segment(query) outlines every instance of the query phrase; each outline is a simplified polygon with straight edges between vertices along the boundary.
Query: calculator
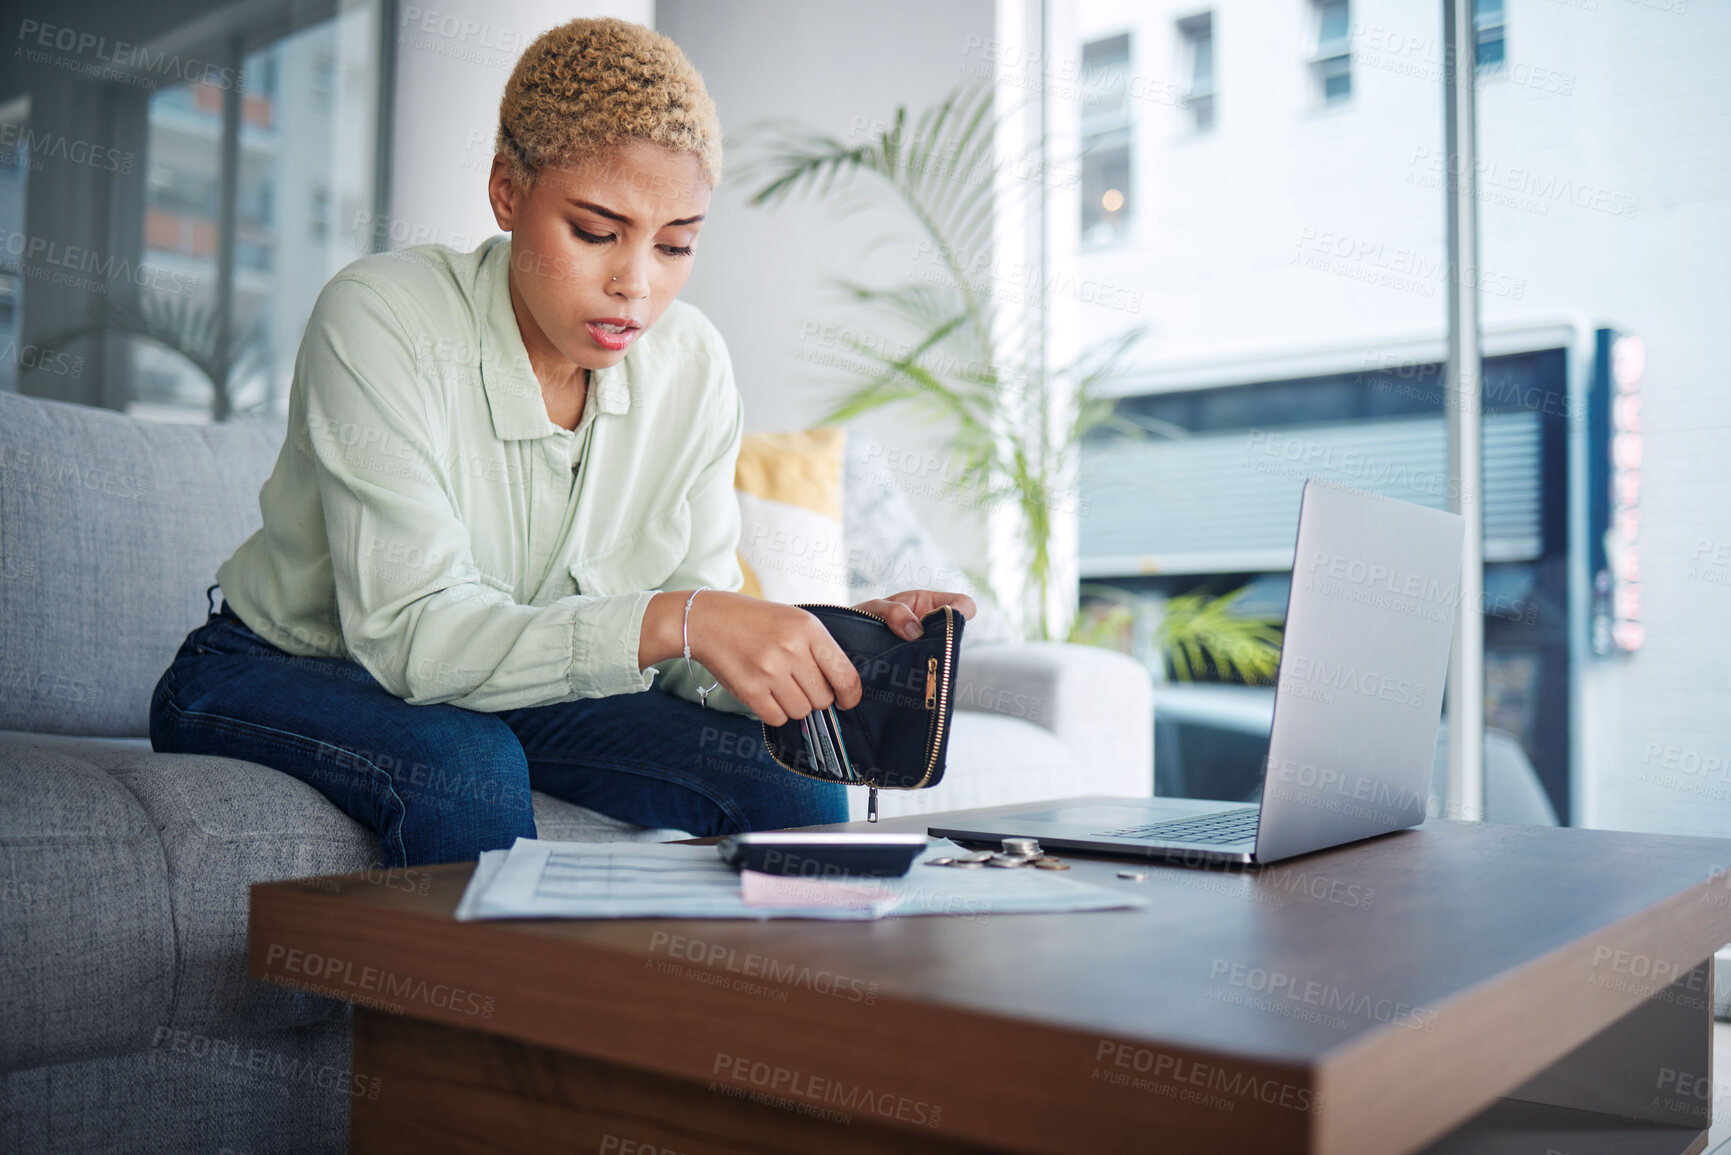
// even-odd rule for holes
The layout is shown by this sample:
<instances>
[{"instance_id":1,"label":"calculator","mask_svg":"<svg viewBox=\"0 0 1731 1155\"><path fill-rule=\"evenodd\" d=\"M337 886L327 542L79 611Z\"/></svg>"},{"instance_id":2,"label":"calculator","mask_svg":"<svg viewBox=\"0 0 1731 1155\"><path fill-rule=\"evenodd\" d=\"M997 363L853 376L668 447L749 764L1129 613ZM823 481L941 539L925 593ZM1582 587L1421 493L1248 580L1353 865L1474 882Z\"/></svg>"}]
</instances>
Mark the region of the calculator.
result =
<instances>
[{"instance_id":1,"label":"calculator","mask_svg":"<svg viewBox=\"0 0 1731 1155\"><path fill-rule=\"evenodd\" d=\"M916 857L930 845L924 833L800 833L754 832L725 837L716 845L722 859L736 869L809 878L856 876L905 876Z\"/></svg>"}]
</instances>

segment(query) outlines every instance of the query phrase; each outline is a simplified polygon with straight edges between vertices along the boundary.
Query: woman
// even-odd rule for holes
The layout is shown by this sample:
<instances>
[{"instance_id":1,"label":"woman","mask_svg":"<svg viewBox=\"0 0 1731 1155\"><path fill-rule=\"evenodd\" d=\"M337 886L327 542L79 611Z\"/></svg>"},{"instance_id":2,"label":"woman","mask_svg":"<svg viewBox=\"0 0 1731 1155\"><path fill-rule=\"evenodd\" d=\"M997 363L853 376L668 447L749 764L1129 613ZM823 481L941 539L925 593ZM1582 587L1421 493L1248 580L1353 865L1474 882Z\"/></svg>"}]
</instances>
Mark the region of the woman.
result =
<instances>
[{"instance_id":1,"label":"woman","mask_svg":"<svg viewBox=\"0 0 1731 1155\"><path fill-rule=\"evenodd\" d=\"M155 691L150 730L156 750L222 754L266 764L306 781L378 834L386 866L465 860L535 833L531 787L634 823L712 834L845 820L844 788L786 773L764 751L758 726L860 701L857 672L812 614L741 595L733 477L743 413L723 339L698 309L679 301L720 168L720 127L699 76L672 41L636 24L597 18L552 29L526 51L506 85L488 193L502 235L465 254L434 245L355 261L319 295L296 360L286 443L260 497L264 525L216 572L224 602L186 641ZM864 604L909 637L923 614L947 603L972 616L967 596L919 590Z\"/></svg>"}]
</instances>

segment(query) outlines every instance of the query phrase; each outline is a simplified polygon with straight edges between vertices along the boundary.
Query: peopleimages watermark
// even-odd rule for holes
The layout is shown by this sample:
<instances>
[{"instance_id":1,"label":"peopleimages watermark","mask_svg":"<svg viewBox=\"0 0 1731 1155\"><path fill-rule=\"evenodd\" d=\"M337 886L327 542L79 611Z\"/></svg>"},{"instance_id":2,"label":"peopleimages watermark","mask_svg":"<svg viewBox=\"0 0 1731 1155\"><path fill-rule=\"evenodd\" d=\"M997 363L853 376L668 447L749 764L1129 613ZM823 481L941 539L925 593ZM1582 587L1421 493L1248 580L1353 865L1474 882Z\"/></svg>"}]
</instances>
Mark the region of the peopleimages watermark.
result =
<instances>
[{"instance_id":1,"label":"peopleimages watermark","mask_svg":"<svg viewBox=\"0 0 1731 1155\"><path fill-rule=\"evenodd\" d=\"M1425 686L1399 677L1385 675L1371 669L1360 669L1347 662L1330 663L1327 659L1297 654L1289 651L1282 656L1279 686L1285 698L1304 698L1326 705L1335 703L1338 694L1354 695L1421 709L1428 703Z\"/></svg>"},{"instance_id":2,"label":"peopleimages watermark","mask_svg":"<svg viewBox=\"0 0 1731 1155\"><path fill-rule=\"evenodd\" d=\"M760 979L790 989L803 989L812 993L863 1006L873 1006L878 999L879 985L823 968L814 969L808 965L782 961L763 954L673 933L658 930L651 933L650 951L747 979Z\"/></svg>"},{"instance_id":3,"label":"peopleimages watermark","mask_svg":"<svg viewBox=\"0 0 1731 1155\"><path fill-rule=\"evenodd\" d=\"M1731 800L1731 753L1715 754L1659 742L1647 742L1635 780L1716 801Z\"/></svg>"},{"instance_id":4,"label":"peopleimages watermark","mask_svg":"<svg viewBox=\"0 0 1731 1155\"><path fill-rule=\"evenodd\" d=\"M1088 516L1092 501L1077 489L1037 483L1020 485L1004 476L976 482L967 477L967 462L953 454L936 455L919 450L885 446L875 441L869 442L863 461L870 469L870 484L928 500L958 504L968 507L990 507L1004 501L1035 502L1048 509Z\"/></svg>"},{"instance_id":5,"label":"peopleimages watermark","mask_svg":"<svg viewBox=\"0 0 1731 1155\"><path fill-rule=\"evenodd\" d=\"M431 244L439 244L458 250L469 250L483 238L460 232L454 232L441 226L385 214L376 214L368 210L356 210L346 240L348 247L369 253L386 241L397 247ZM415 255L392 252L398 259L413 260Z\"/></svg>"},{"instance_id":6,"label":"peopleimages watermark","mask_svg":"<svg viewBox=\"0 0 1731 1155\"><path fill-rule=\"evenodd\" d=\"M598 1149L599 1155L686 1155L678 1149L663 1146L656 1142L631 1139L612 1134L603 1136Z\"/></svg>"},{"instance_id":7,"label":"peopleimages watermark","mask_svg":"<svg viewBox=\"0 0 1731 1155\"><path fill-rule=\"evenodd\" d=\"M173 296L197 296L199 280L189 275L121 257L105 256L90 248L66 244L51 238L0 228L0 254L14 259L24 277L105 296L113 284L125 283Z\"/></svg>"},{"instance_id":8,"label":"peopleimages watermark","mask_svg":"<svg viewBox=\"0 0 1731 1155\"><path fill-rule=\"evenodd\" d=\"M1425 81L1443 80L1446 53L1435 35L1353 21L1351 29L1353 63ZM1495 70L1495 76L1516 85L1566 96L1572 95L1578 78L1574 74L1517 59L1500 63Z\"/></svg>"},{"instance_id":9,"label":"peopleimages watermark","mask_svg":"<svg viewBox=\"0 0 1731 1155\"><path fill-rule=\"evenodd\" d=\"M512 69L525 43L526 35L519 30L496 26L485 22L407 4L401 17L398 44L465 63L500 69Z\"/></svg>"},{"instance_id":10,"label":"peopleimages watermark","mask_svg":"<svg viewBox=\"0 0 1731 1155\"><path fill-rule=\"evenodd\" d=\"M1655 1082L1655 1094L1649 1106L1691 1117L1702 1122L1711 1122L1717 1114L1718 1101L1726 1097L1723 1093L1715 1096L1713 1075L1685 1071L1662 1065L1658 1070Z\"/></svg>"},{"instance_id":11,"label":"peopleimages watermark","mask_svg":"<svg viewBox=\"0 0 1731 1155\"><path fill-rule=\"evenodd\" d=\"M81 379L86 360L84 356L30 343L21 344L10 337L0 347L0 360L12 361L25 372L43 372L77 379Z\"/></svg>"},{"instance_id":12,"label":"peopleimages watermark","mask_svg":"<svg viewBox=\"0 0 1731 1155\"><path fill-rule=\"evenodd\" d=\"M1455 501L1463 493L1469 501L1475 493L1474 485L1444 471L1423 468L1402 460L1383 459L1366 452L1345 449L1296 435L1254 428L1246 432L1245 461L1260 472L1307 477L1321 471L1335 476L1329 479L1340 487L1378 497L1382 489L1399 489ZM1351 478L1360 485L1349 485L1336 480L1341 477ZM1280 472L1284 466L1291 466L1290 474Z\"/></svg>"},{"instance_id":13,"label":"peopleimages watermark","mask_svg":"<svg viewBox=\"0 0 1731 1155\"><path fill-rule=\"evenodd\" d=\"M1419 617L1439 622L1449 619L1459 604L1462 590L1461 582L1444 583L1433 577L1405 570L1395 563L1374 561L1316 550L1308 560L1303 578L1303 588L1330 597L1410 617Z\"/></svg>"},{"instance_id":14,"label":"peopleimages watermark","mask_svg":"<svg viewBox=\"0 0 1731 1155\"><path fill-rule=\"evenodd\" d=\"M0 145L14 160L21 151L32 171L41 171L44 161L56 160L73 165L129 175L136 163L136 153L48 131L34 130L24 123L0 123Z\"/></svg>"},{"instance_id":15,"label":"peopleimages watermark","mask_svg":"<svg viewBox=\"0 0 1731 1155\"><path fill-rule=\"evenodd\" d=\"M6 474L7 485L13 492L42 493L63 489L82 489L100 493L109 498L145 499L157 493L154 477L117 472L107 462L112 459L101 458L95 463L83 462L56 454L46 454L36 449L0 446L0 470Z\"/></svg>"},{"instance_id":16,"label":"peopleimages watermark","mask_svg":"<svg viewBox=\"0 0 1731 1155\"><path fill-rule=\"evenodd\" d=\"M1288 973L1215 957L1211 961L1207 997L1232 1004L1244 1005L1303 1021L1312 1021L1341 1031L1352 1027L1352 1018L1397 1026L1434 1035L1439 1017L1438 1012L1391 998L1374 996L1348 990L1326 982L1301 978Z\"/></svg>"},{"instance_id":17,"label":"peopleimages watermark","mask_svg":"<svg viewBox=\"0 0 1731 1155\"><path fill-rule=\"evenodd\" d=\"M304 1058L290 1057L273 1050L166 1026L157 1026L151 1043L157 1054L166 1052L238 1068L247 1073L267 1076L290 1084L299 1083L370 1100L378 1099L382 1083L379 1076L363 1076L348 1069L314 1063Z\"/></svg>"},{"instance_id":18,"label":"peopleimages watermark","mask_svg":"<svg viewBox=\"0 0 1731 1155\"><path fill-rule=\"evenodd\" d=\"M244 72L194 57L119 40L110 42L107 37L75 28L23 18L20 23L14 59L61 68L97 79L154 87L159 79L245 91Z\"/></svg>"},{"instance_id":19,"label":"peopleimages watermark","mask_svg":"<svg viewBox=\"0 0 1731 1155\"><path fill-rule=\"evenodd\" d=\"M1613 216L1634 219L1640 208L1640 197L1523 165L1505 165L1500 161L1480 158L1473 162L1474 185L1478 200L1548 217L1551 205L1563 203ZM1449 162L1446 151L1429 145L1415 145L1406 181L1440 192L1444 185L1445 169L1448 189L1453 193L1467 170L1464 157Z\"/></svg>"},{"instance_id":20,"label":"peopleimages watermark","mask_svg":"<svg viewBox=\"0 0 1731 1155\"><path fill-rule=\"evenodd\" d=\"M1038 48L1031 48L998 39L971 35L966 38L957 71L970 76L1086 104L1113 102L1126 99L1179 108L1189 99L1189 87L1110 67L1088 68L1074 55L1052 58Z\"/></svg>"},{"instance_id":21,"label":"peopleimages watermark","mask_svg":"<svg viewBox=\"0 0 1731 1155\"><path fill-rule=\"evenodd\" d=\"M951 277L978 293L985 293L1012 303L1025 303L1044 308L1057 297L1068 297L1079 302L1132 313L1140 313L1145 293L1061 270L1042 272L1033 262L1005 262L1002 257L985 249L975 252L922 239L917 242L910 264L910 276L929 283L946 284Z\"/></svg>"},{"instance_id":22,"label":"peopleimages watermark","mask_svg":"<svg viewBox=\"0 0 1731 1155\"><path fill-rule=\"evenodd\" d=\"M950 183L960 183L977 188L991 184L1004 170L1017 180L1030 181L1065 189L1077 187L1080 182L1080 168L1074 164L1059 166L1051 164L1037 151L1020 154L984 154L958 140L942 143L926 130L916 127L897 136L904 150L900 163L905 172L927 174ZM888 135L894 127L891 122L855 114L850 123L848 140Z\"/></svg>"},{"instance_id":23,"label":"peopleimages watermark","mask_svg":"<svg viewBox=\"0 0 1731 1155\"><path fill-rule=\"evenodd\" d=\"M40 883L31 883L9 876L0 885L0 902L14 903L25 906L33 905L41 897L42 887Z\"/></svg>"},{"instance_id":24,"label":"peopleimages watermark","mask_svg":"<svg viewBox=\"0 0 1731 1155\"><path fill-rule=\"evenodd\" d=\"M1639 1000L1663 1002L1689 1009L1705 1009L1710 1003L1710 966L1680 964L1676 961L1606 945L1599 945L1594 948L1589 984L1601 989L1629 995Z\"/></svg>"},{"instance_id":25,"label":"peopleimages watermark","mask_svg":"<svg viewBox=\"0 0 1731 1155\"><path fill-rule=\"evenodd\" d=\"M710 1090L726 1093L749 1089L771 1098L768 1104L846 1124L852 1122L848 1112L937 1128L941 1123L943 1107L922 1100L810 1074L755 1059L718 1052L712 1065Z\"/></svg>"},{"instance_id":26,"label":"peopleimages watermark","mask_svg":"<svg viewBox=\"0 0 1731 1155\"><path fill-rule=\"evenodd\" d=\"M290 980L291 985L377 1009L403 1013L402 1002L406 1001L483 1019L493 1018L496 997L371 966L356 967L352 961L273 943L267 948L265 965L305 977L304 981Z\"/></svg>"},{"instance_id":27,"label":"peopleimages watermark","mask_svg":"<svg viewBox=\"0 0 1731 1155\"><path fill-rule=\"evenodd\" d=\"M1708 868L1707 880L1711 885L1700 897L1701 901L1722 908L1731 905L1731 868L1721 864L1713 864ZM1731 971L1716 971L1716 984L1721 990L1731 984Z\"/></svg>"},{"instance_id":28,"label":"peopleimages watermark","mask_svg":"<svg viewBox=\"0 0 1731 1155\"><path fill-rule=\"evenodd\" d=\"M933 375L988 385L996 392L1010 394L1038 392L1043 383L1039 378L978 357L964 357L943 347L918 349L912 343L880 334L859 331L834 324L805 321L800 336L801 347L793 352L794 358L855 374L877 376L890 363L907 362Z\"/></svg>"},{"instance_id":29,"label":"peopleimages watermark","mask_svg":"<svg viewBox=\"0 0 1731 1155\"><path fill-rule=\"evenodd\" d=\"M1525 299L1526 278L1470 265L1455 271L1441 253L1427 253L1408 247L1390 247L1382 241L1332 230L1302 226L1292 263L1303 267L1426 297L1434 297L1437 286L1453 277L1462 285L1477 287L1483 294L1515 300Z\"/></svg>"},{"instance_id":30,"label":"peopleimages watermark","mask_svg":"<svg viewBox=\"0 0 1731 1155\"><path fill-rule=\"evenodd\" d=\"M100 698L98 684L92 681L72 677L60 669L31 669L12 663L0 664L0 691L8 697L22 698L28 696L40 701L51 700L73 704L90 704Z\"/></svg>"},{"instance_id":31,"label":"peopleimages watermark","mask_svg":"<svg viewBox=\"0 0 1731 1155\"><path fill-rule=\"evenodd\" d=\"M376 859L360 872L362 885L398 890L424 896L430 889L431 875L425 871L412 868L388 868ZM332 893L342 893L344 889L355 884L353 876L331 876L305 879L300 882L303 886Z\"/></svg>"},{"instance_id":32,"label":"peopleimages watermark","mask_svg":"<svg viewBox=\"0 0 1731 1155\"><path fill-rule=\"evenodd\" d=\"M1427 813L1427 796L1392 785L1382 779L1359 773L1348 773L1338 768L1271 756L1267 764L1267 796L1270 801L1288 802L1376 824L1416 820L1418 815Z\"/></svg>"},{"instance_id":33,"label":"peopleimages watermark","mask_svg":"<svg viewBox=\"0 0 1731 1155\"><path fill-rule=\"evenodd\" d=\"M1731 541L1723 540L1716 541L1700 537L1691 555L1686 577L1716 585L1731 585Z\"/></svg>"},{"instance_id":34,"label":"peopleimages watermark","mask_svg":"<svg viewBox=\"0 0 1731 1155\"><path fill-rule=\"evenodd\" d=\"M1183 849L1164 856L1169 861L1187 869L1173 872L1168 881L1182 886L1275 908L1284 908L1291 896L1340 905L1352 909L1367 911L1374 909L1376 894L1375 887L1311 872L1302 866L1281 866L1259 867L1217 859L1208 852L1198 849Z\"/></svg>"},{"instance_id":35,"label":"peopleimages watermark","mask_svg":"<svg viewBox=\"0 0 1731 1155\"><path fill-rule=\"evenodd\" d=\"M1434 361L1404 358L1383 350L1367 349L1364 358L1365 371L1356 375L1355 383L1376 391L1437 405L1446 413L1461 407L1467 395L1452 393L1442 379L1443 365ZM1559 419L1569 426L1584 426L1587 418L1584 406L1577 406L1565 391L1542 388L1519 373L1493 371L1484 374L1480 404L1481 410L1520 409Z\"/></svg>"},{"instance_id":36,"label":"peopleimages watermark","mask_svg":"<svg viewBox=\"0 0 1731 1155\"><path fill-rule=\"evenodd\" d=\"M1311 1114L1323 1111L1324 1095L1311 1089L1212 1062L1206 1062L1104 1038L1097 1040L1091 1079L1152 1093L1220 1111L1232 1112L1240 1103L1253 1102Z\"/></svg>"}]
</instances>

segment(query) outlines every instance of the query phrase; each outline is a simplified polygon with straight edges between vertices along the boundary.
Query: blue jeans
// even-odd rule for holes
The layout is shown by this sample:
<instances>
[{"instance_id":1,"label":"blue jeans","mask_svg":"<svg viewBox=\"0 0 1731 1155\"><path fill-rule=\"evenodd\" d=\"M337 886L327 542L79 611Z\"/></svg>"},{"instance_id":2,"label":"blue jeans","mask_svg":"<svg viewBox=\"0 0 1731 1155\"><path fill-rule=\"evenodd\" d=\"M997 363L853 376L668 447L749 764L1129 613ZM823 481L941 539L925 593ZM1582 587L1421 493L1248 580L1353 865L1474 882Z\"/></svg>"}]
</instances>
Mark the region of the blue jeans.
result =
<instances>
[{"instance_id":1,"label":"blue jeans","mask_svg":"<svg viewBox=\"0 0 1731 1155\"><path fill-rule=\"evenodd\" d=\"M781 768L765 750L759 723L741 715L711 710L658 690L487 714L447 704L411 705L387 691L358 663L343 659L298 657L282 651L258 636L225 606L190 633L154 691L150 714L150 738L156 751L221 755L263 764L305 781L380 837L380 862L387 867L465 861L537 833L529 792L532 788L631 823L711 835L846 821L845 788L804 778Z\"/></svg>"}]
</instances>

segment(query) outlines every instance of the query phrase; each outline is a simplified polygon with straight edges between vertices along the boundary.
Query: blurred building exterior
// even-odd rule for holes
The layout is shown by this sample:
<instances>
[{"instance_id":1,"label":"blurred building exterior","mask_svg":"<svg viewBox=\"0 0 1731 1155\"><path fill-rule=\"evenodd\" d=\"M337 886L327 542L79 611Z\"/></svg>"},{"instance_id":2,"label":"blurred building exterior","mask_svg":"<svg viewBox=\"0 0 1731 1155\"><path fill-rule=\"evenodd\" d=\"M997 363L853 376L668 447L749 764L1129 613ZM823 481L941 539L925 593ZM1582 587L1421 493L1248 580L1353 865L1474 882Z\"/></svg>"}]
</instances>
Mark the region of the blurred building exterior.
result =
<instances>
[{"instance_id":1,"label":"blurred building exterior","mask_svg":"<svg viewBox=\"0 0 1731 1155\"><path fill-rule=\"evenodd\" d=\"M1731 656L1731 486L1720 447L1731 409L1719 359L1731 289L1731 79L1722 62L1731 40L1731 7L1672 0L1481 0L1478 177L1485 368L1487 722L1517 735L1561 814L1583 824L1723 835L1731 826ZM1084 347L1137 320L1153 331L1119 390L1147 437L1091 442L1083 454L1082 578L1172 593L1250 583L1249 605L1282 609L1299 488L1309 473L1442 507L1447 501L1441 382L1446 309L1440 7L1431 0L1222 0L1212 5L1145 0L1079 0L1076 42L1047 55L1056 108L1071 108L1083 140L1081 286L1111 286L1111 301L1079 313ZM1585 404L1596 374L1611 376L1598 331L1622 337L1622 438ZM1622 566L1623 585L1593 593L1593 574ZM1615 526L1608 563L1596 559L1604 527ZM1600 500L1617 475L1624 507Z\"/></svg>"}]
</instances>

